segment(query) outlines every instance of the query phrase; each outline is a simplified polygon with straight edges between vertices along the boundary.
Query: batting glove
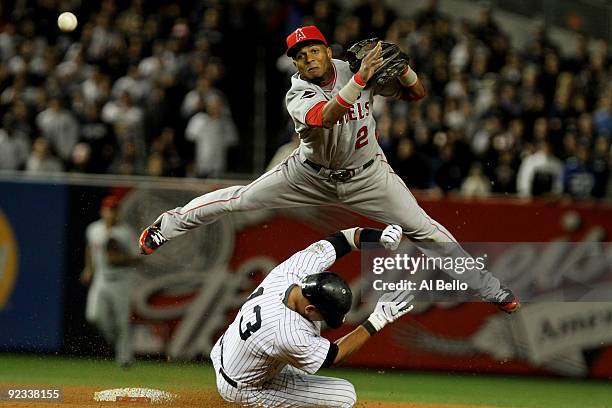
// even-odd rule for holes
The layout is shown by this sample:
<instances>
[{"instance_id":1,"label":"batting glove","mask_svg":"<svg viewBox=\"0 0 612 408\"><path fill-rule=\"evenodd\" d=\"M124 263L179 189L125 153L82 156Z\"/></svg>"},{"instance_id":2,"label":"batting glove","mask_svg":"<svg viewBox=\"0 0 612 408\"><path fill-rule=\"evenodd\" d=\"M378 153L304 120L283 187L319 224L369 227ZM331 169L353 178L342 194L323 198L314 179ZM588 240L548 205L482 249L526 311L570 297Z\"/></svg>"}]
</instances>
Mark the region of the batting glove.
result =
<instances>
[{"instance_id":1,"label":"batting glove","mask_svg":"<svg viewBox=\"0 0 612 408\"><path fill-rule=\"evenodd\" d=\"M364 325L368 331L372 334L381 330L386 325L393 322L412 310L414 306L410 303L414 300L414 295L409 291L399 291L387 293L380 297L373 312L369 317Z\"/></svg>"},{"instance_id":2,"label":"batting glove","mask_svg":"<svg viewBox=\"0 0 612 408\"><path fill-rule=\"evenodd\" d=\"M402 238L402 227L398 225L388 225L383 231L381 235L380 242L385 249L390 250L395 250L398 248Z\"/></svg>"}]
</instances>

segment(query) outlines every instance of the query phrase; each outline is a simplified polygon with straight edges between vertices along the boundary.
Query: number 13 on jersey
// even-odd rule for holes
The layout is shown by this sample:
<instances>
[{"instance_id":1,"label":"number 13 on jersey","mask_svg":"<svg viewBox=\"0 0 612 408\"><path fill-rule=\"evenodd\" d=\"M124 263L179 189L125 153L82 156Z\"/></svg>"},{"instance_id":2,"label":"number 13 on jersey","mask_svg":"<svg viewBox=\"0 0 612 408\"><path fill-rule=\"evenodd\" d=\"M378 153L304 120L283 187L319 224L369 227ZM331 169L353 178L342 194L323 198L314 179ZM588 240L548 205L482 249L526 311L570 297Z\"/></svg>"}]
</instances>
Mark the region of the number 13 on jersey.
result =
<instances>
[{"instance_id":1,"label":"number 13 on jersey","mask_svg":"<svg viewBox=\"0 0 612 408\"><path fill-rule=\"evenodd\" d=\"M261 308L259 305L255 305L252 310L254 315L254 321L250 321L245 324L243 329L243 323L244 315L240 317L239 326L239 331L240 337L243 341L247 340L250 336L261 328L262 321L261 316ZM260 287L258 290L253 293L247 298L247 302L263 294L264 288Z\"/></svg>"}]
</instances>

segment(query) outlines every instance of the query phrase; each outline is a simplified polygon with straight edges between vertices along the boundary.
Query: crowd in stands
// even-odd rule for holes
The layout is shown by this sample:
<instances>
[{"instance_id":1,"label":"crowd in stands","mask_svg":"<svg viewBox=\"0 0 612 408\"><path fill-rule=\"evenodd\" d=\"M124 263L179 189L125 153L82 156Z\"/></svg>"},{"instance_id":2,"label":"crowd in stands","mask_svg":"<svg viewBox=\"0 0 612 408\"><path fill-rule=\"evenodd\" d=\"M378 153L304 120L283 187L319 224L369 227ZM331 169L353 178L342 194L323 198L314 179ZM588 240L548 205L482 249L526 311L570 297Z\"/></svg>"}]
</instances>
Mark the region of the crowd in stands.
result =
<instances>
[{"instance_id":1,"label":"crowd in stands","mask_svg":"<svg viewBox=\"0 0 612 408\"><path fill-rule=\"evenodd\" d=\"M202 1L176 5L135 0L119 6L119 1L105 0L79 12L80 26L75 33L61 34L55 26L59 1L45 0L27 8L28 2L15 2L15 8L2 16L0 34L0 168L36 172L65 171L166 176L217 176L233 170L226 154L229 148L249 150L243 121L253 121L239 101L254 89L238 87L236 74L228 79L228 72L253 70L251 47L229 53L229 33L241 24L269 35L253 34L250 41L262 41L275 68L267 81L268 87L281 87L280 96L286 92L294 67L284 52L283 38L298 25L316 24L327 37L336 58L344 58L344 51L356 40L376 36L401 45L426 88L429 96L416 104L379 98L373 103L381 147L409 187L443 192L458 191L468 196L503 194L567 196L576 199L609 197L612 126L612 54L605 40L593 41L577 32L573 53L563 54L542 25L523 49L514 48L508 34L498 25L490 7L481 7L477 21L462 21L441 13L435 0L416 14L403 18L381 0L360 1L350 11L331 1ZM278 108L279 126L273 130L293 146L297 143L280 99L267 104L270 111ZM236 34L238 44L250 40L248 31Z\"/></svg>"},{"instance_id":2,"label":"crowd in stands","mask_svg":"<svg viewBox=\"0 0 612 408\"><path fill-rule=\"evenodd\" d=\"M4 9L0 35L0 169L33 172L54 172L61 171L162 176L209 176L224 173L226 149L237 141L235 127L225 95L217 86L223 75L223 65L215 50L221 42L219 12L217 8L193 5L184 11L177 4L146 4L144 0L135 0L122 7L119 1L107 0L78 10L81 27L73 33L61 33L55 24L60 2L51 1L21 1Z\"/></svg>"}]
</instances>

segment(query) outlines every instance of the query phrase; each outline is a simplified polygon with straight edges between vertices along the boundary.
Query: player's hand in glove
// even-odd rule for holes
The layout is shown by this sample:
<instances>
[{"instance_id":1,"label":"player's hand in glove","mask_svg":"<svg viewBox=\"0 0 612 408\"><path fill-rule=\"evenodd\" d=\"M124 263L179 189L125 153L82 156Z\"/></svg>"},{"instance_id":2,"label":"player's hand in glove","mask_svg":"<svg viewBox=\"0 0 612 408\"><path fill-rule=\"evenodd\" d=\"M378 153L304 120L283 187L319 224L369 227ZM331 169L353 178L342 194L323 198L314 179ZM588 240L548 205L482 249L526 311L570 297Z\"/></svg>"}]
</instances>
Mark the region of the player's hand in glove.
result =
<instances>
[{"instance_id":1,"label":"player's hand in glove","mask_svg":"<svg viewBox=\"0 0 612 408\"><path fill-rule=\"evenodd\" d=\"M375 45L365 54L359 62L359 66L355 73L358 70L361 77L363 81L367 83L369 79L373 77L376 72L380 69L384 62L384 59L381 54L382 52L382 46L380 41Z\"/></svg>"},{"instance_id":2,"label":"player's hand in glove","mask_svg":"<svg viewBox=\"0 0 612 408\"><path fill-rule=\"evenodd\" d=\"M388 225L383 231L381 235L380 242L383 247L388 250L396 250L401 242L403 234L402 227L398 225Z\"/></svg>"},{"instance_id":3,"label":"player's hand in glove","mask_svg":"<svg viewBox=\"0 0 612 408\"><path fill-rule=\"evenodd\" d=\"M409 61L408 55L401 51L396 44L388 42L382 42L375 38L370 38L358 42L352 45L347 51L348 60L351 71L355 73L359 71L363 79L367 82L367 80L363 75L362 68L365 61L370 56L371 52L380 48L379 58L383 59L373 76L368 76L368 79L373 78L380 85L384 85L393 79L399 76L406 71Z\"/></svg>"},{"instance_id":4,"label":"player's hand in glove","mask_svg":"<svg viewBox=\"0 0 612 408\"><path fill-rule=\"evenodd\" d=\"M413 309L414 305L410 304L414 299L414 295L409 291L396 291L392 292L386 293L380 297L373 312L363 325L371 335L381 330L386 325L395 321Z\"/></svg>"}]
</instances>

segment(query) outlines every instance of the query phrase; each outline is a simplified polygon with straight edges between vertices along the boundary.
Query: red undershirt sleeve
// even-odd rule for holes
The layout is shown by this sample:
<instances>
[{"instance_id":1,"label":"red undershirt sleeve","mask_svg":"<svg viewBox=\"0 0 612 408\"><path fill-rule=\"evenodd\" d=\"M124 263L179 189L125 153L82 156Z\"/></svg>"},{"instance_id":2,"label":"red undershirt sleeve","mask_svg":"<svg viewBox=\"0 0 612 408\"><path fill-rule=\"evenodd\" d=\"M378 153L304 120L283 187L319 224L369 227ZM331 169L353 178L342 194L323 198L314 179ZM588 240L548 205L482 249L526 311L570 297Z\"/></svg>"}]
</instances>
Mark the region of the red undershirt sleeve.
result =
<instances>
[{"instance_id":1,"label":"red undershirt sleeve","mask_svg":"<svg viewBox=\"0 0 612 408\"><path fill-rule=\"evenodd\" d=\"M316 104L307 112L306 117L306 125L313 127L323 127L322 122L322 112L325 105L327 101L321 101Z\"/></svg>"}]
</instances>

